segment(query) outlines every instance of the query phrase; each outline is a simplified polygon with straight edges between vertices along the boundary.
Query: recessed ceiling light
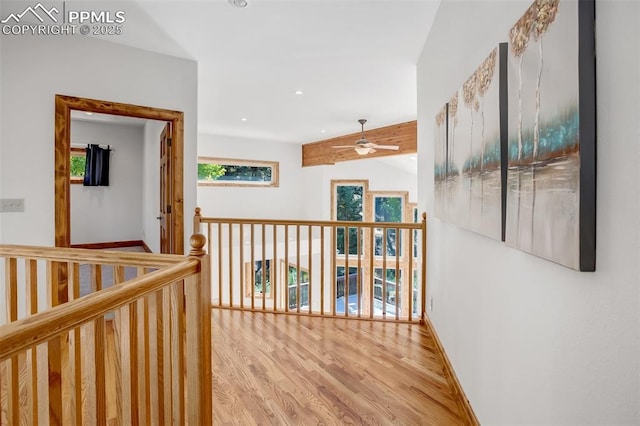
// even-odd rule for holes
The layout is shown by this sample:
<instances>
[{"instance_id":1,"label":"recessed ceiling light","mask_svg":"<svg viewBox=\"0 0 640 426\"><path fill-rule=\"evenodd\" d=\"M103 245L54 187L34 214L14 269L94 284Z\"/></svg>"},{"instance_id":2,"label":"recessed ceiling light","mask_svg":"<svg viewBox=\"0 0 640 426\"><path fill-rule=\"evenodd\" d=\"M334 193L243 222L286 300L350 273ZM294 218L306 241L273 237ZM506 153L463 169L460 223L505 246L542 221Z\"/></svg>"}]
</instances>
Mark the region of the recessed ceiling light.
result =
<instances>
[{"instance_id":1,"label":"recessed ceiling light","mask_svg":"<svg viewBox=\"0 0 640 426\"><path fill-rule=\"evenodd\" d=\"M231 5L239 8L243 8L247 6L248 4L249 3L245 0L228 0Z\"/></svg>"},{"instance_id":2,"label":"recessed ceiling light","mask_svg":"<svg viewBox=\"0 0 640 426\"><path fill-rule=\"evenodd\" d=\"M85 112L86 115L90 116L94 114L93 112Z\"/></svg>"},{"instance_id":3,"label":"recessed ceiling light","mask_svg":"<svg viewBox=\"0 0 640 426\"><path fill-rule=\"evenodd\" d=\"M247 120L248 119L244 117L240 119L242 120L240 121L246 122Z\"/></svg>"},{"instance_id":4,"label":"recessed ceiling light","mask_svg":"<svg viewBox=\"0 0 640 426\"><path fill-rule=\"evenodd\" d=\"M327 131L323 129L319 132L324 133Z\"/></svg>"},{"instance_id":5,"label":"recessed ceiling light","mask_svg":"<svg viewBox=\"0 0 640 426\"><path fill-rule=\"evenodd\" d=\"M303 93L304 92L300 90L296 90L295 94L298 95L302 95Z\"/></svg>"},{"instance_id":6,"label":"recessed ceiling light","mask_svg":"<svg viewBox=\"0 0 640 426\"><path fill-rule=\"evenodd\" d=\"M412 160L417 160L417 157L415 156L410 156L409 158Z\"/></svg>"}]
</instances>

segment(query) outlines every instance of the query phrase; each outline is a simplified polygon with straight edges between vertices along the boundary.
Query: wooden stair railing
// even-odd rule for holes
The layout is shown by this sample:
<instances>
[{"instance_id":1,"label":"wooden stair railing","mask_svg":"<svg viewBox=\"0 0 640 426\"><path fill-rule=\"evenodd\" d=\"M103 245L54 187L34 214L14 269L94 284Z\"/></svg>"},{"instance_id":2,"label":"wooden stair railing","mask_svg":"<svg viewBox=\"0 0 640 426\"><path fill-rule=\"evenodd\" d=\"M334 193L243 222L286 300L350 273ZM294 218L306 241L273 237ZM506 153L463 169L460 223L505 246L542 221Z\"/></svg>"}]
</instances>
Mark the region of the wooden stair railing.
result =
<instances>
[{"instance_id":1,"label":"wooden stair railing","mask_svg":"<svg viewBox=\"0 0 640 426\"><path fill-rule=\"evenodd\" d=\"M215 218L201 216L201 208L196 208L194 218L194 232L202 232L207 236L211 265L212 307L302 315L337 317L370 320L387 320L399 322L421 322L425 314L426 269L426 214L423 214L421 223L404 223L253 219Z\"/></svg>"},{"instance_id":2,"label":"wooden stair railing","mask_svg":"<svg viewBox=\"0 0 640 426\"><path fill-rule=\"evenodd\" d=\"M4 257L2 289L6 295L6 321L0 328L0 424L87 424L211 424L211 328L209 264L204 235L193 235L189 257L91 250L0 245L0 257ZM103 289L104 272L111 269L114 285ZM89 279L93 292L80 298L80 288ZM132 271L136 277L125 281Z\"/></svg>"}]
</instances>

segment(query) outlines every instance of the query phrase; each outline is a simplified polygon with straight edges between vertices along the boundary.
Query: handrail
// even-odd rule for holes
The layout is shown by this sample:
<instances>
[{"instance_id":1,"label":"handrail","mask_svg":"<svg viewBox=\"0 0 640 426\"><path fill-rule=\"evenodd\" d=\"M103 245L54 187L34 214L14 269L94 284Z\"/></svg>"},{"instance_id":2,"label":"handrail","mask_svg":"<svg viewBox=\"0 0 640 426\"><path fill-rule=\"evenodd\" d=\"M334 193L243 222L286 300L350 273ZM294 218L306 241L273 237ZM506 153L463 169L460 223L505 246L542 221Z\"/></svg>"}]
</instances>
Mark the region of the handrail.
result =
<instances>
[{"instance_id":1,"label":"handrail","mask_svg":"<svg viewBox=\"0 0 640 426\"><path fill-rule=\"evenodd\" d=\"M298 220L266 219L248 219L226 218L213 218L199 216L199 223L225 223L262 225L288 225L293 226L297 225L304 226L323 226L346 227L380 228L401 229L413 229L418 230L422 227L421 223L405 222L389 222L335 221L305 220Z\"/></svg>"},{"instance_id":2,"label":"handrail","mask_svg":"<svg viewBox=\"0 0 640 426\"><path fill-rule=\"evenodd\" d=\"M182 262L142 276L131 280L122 285L114 286L52 308L46 311L38 313L24 319L0 326L0 361L4 361L12 356L22 352L54 337L69 331L82 324L93 320L107 313L130 303L167 285L199 272L199 261L194 259L186 259L178 255Z\"/></svg>"},{"instance_id":3,"label":"handrail","mask_svg":"<svg viewBox=\"0 0 640 426\"><path fill-rule=\"evenodd\" d=\"M0 257L18 257L30 259L38 259L59 262L96 263L108 265L155 267L160 267L178 263L184 261L184 256L178 255L144 253L115 251L111 252L102 250L72 248L12 245L0 245Z\"/></svg>"}]
</instances>

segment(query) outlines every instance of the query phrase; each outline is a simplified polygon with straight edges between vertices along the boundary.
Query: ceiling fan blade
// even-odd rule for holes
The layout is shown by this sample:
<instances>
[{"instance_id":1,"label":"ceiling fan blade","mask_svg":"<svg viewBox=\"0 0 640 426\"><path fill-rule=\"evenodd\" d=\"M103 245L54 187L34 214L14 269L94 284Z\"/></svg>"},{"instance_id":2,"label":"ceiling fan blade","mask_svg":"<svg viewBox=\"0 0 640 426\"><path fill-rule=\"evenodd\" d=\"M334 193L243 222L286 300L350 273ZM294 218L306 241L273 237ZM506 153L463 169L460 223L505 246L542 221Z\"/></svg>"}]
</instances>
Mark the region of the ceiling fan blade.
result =
<instances>
[{"instance_id":1,"label":"ceiling fan blade","mask_svg":"<svg viewBox=\"0 0 640 426\"><path fill-rule=\"evenodd\" d=\"M393 145L382 145L372 144L372 147L377 149L390 150L399 150L399 146Z\"/></svg>"},{"instance_id":2,"label":"ceiling fan blade","mask_svg":"<svg viewBox=\"0 0 640 426\"><path fill-rule=\"evenodd\" d=\"M335 148L339 149L346 148L354 148L354 145L347 145L343 146L333 146L330 148Z\"/></svg>"}]
</instances>

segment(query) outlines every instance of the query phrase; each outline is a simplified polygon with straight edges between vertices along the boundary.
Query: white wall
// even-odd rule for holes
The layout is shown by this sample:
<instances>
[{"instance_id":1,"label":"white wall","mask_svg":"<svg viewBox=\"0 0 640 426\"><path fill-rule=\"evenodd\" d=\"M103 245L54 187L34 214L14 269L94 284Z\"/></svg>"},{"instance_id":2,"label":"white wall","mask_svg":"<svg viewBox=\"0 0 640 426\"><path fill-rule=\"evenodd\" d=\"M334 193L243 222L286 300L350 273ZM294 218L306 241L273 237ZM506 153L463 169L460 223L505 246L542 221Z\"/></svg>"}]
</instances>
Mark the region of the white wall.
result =
<instances>
[{"instance_id":1,"label":"white wall","mask_svg":"<svg viewBox=\"0 0 640 426\"><path fill-rule=\"evenodd\" d=\"M91 122L79 120L72 120L71 129L71 145L84 147L88 144L110 145L112 149L110 160L109 186L87 187L80 184L71 184L71 244L140 240L142 236L142 143L143 130L141 126Z\"/></svg>"},{"instance_id":2,"label":"white wall","mask_svg":"<svg viewBox=\"0 0 640 426\"><path fill-rule=\"evenodd\" d=\"M417 201L417 184L416 175L376 158L339 163L329 166L301 167L301 149L299 145L284 143L278 143L226 136L199 134L198 156L203 156L253 160L278 161L280 170L279 188L235 187L216 187L204 186L198 187L198 204L204 216L217 217L252 218L330 220L330 187L332 179L369 179L369 190L392 191L409 191L411 201Z\"/></svg>"},{"instance_id":3,"label":"white wall","mask_svg":"<svg viewBox=\"0 0 640 426\"><path fill-rule=\"evenodd\" d=\"M191 232L190 217L195 207L196 155L197 64L192 61L166 56L87 37L37 36L3 36L0 48L0 118L2 125L0 132L0 198L25 198L25 213L0 214L1 235L0 243L54 245L54 170L54 94L64 94L183 111L185 116L184 183L185 247Z\"/></svg>"},{"instance_id":4,"label":"white wall","mask_svg":"<svg viewBox=\"0 0 640 426\"><path fill-rule=\"evenodd\" d=\"M142 171L143 175L142 180L142 198L143 202L142 211L142 238L152 252L156 253L160 253L160 224L158 218L160 211L160 179L159 175L160 161L160 136L167 122L147 120L144 127L144 134L143 155L144 159ZM191 218L194 211L185 211L185 233L189 235L192 231Z\"/></svg>"},{"instance_id":5,"label":"white wall","mask_svg":"<svg viewBox=\"0 0 640 426\"><path fill-rule=\"evenodd\" d=\"M308 196L307 214L310 219L331 220L331 180L369 180L369 191L409 191L409 202L417 202L418 197L417 186L417 177L414 170L405 170L390 164L383 159L371 158L345 162L341 162L328 166L316 166L303 169L306 178L306 182L311 183L309 187L320 193L312 197Z\"/></svg>"},{"instance_id":6,"label":"white wall","mask_svg":"<svg viewBox=\"0 0 640 426\"><path fill-rule=\"evenodd\" d=\"M271 142L219 135L199 134L198 155L203 156L262 161L279 161L279 187L221 187L199 186L197 190L198 206L202 208L202 215L212 217L257 218L284 219L298 219L302 217L304 204L300 194L304 187L301 174L301 149L299 145Z\"/></svg>"},{"instance_id":7,"label":"white wall","mask_svg":"<svg viewBox=\"0 0 640 426\"><path fill-rule=\"evenodd\" d=\"M640 424L640 324L640 219L639 130L637 118L640 114L640 58L639 27L640 3L628 1L597 1L597 86L598 136L597 272L580 273L505 246L500 243L435 219L429 219L428 296L433 298L433 309L429 314L481 424ZM420 205L433 212L433 121L438 109L498 42L506 41L510 27L529 5L529 1L447 1L443 2L418 64L419 185Z\"/></svg>"}]
</instances>

